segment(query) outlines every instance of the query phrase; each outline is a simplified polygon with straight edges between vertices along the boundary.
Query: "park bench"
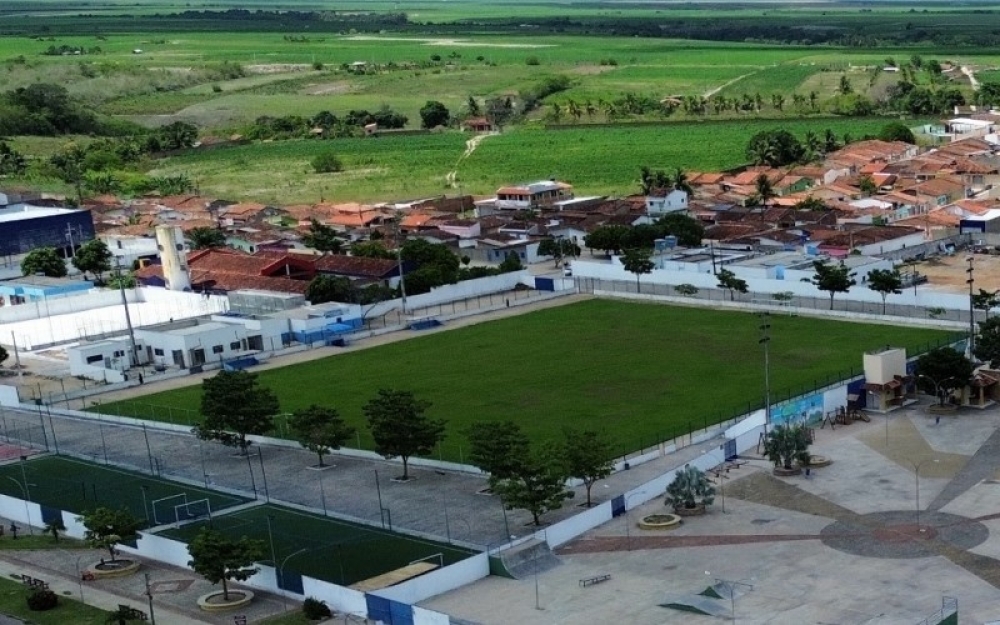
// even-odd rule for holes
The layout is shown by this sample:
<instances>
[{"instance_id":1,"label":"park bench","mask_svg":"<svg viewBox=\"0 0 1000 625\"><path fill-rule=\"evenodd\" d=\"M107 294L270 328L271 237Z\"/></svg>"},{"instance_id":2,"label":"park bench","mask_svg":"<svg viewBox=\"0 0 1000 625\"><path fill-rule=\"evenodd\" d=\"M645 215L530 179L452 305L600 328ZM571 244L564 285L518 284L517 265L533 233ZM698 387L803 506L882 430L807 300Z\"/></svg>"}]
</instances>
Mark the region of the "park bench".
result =
<instances>
[{"instance_id":1,"label":"park bench","mask_svg":"<svg viewBox=\"0 0 1000 625\"><path fill-rule=\"evenodd\" d=\"M49 590L49 585L45 581L25 575L22 575L21 578L23 584L28 587L34 589Z\"/></svg>"},{"instance_id":2,"label":"park bench","mask_svg":"<svg viewBox=\"0 0 1000 625\"><path fill-rule=\"evenodd\" d=\"M586 587L597 584L607 581L611 579L611 574L605 574L597 576L578 580L581 587Z\"/></svg>"},{"instance_id":3,"label":"park bench","mask_svg":"<svg viewBox=\"0 0 1000 625\"><path fill-rule=\"evenodd\" d=\"M120 615L125 618L131 620L147 621L148 617L145 612L124 604L118 604L119 614Z\"/></svg>"}]
</instances>

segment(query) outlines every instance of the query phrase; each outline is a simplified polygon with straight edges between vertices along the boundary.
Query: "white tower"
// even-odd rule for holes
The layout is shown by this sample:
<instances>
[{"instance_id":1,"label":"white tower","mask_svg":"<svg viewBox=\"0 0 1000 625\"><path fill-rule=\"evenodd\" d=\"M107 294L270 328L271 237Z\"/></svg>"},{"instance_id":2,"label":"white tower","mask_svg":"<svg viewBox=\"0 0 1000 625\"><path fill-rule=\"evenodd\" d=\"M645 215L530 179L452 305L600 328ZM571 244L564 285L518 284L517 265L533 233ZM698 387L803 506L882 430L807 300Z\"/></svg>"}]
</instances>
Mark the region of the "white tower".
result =
<instances>
[{"instance_id":1,"label":"white tower","mask_svg":"<svg viewBox=\"0 0 1000 625\"><path fill-rule=\"evenodd\" d=\"M181 291L190 291L190 281L186 259L186 253L184 236L180 227L169 225L160 225L155 229L158 248L160 255L165 285L168 290Z\"/></svg>"}]
</instances>

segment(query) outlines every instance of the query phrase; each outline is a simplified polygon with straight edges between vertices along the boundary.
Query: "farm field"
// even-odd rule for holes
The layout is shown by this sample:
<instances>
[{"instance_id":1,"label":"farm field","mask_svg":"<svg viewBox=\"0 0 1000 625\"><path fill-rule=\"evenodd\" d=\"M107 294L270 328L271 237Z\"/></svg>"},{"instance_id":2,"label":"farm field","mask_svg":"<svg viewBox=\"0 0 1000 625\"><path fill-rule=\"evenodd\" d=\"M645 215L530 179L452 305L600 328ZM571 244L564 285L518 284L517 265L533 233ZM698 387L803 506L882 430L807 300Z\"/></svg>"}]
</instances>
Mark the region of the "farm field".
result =
<instances>
[{"instance_id":1,"label":"farm field","mask_svg":"<svg viewBox=\"0 0 1000 625\"><path fill-rule=\"evenodd\" d=\"M555 177L575 185L577 194L628 194L636 192L635 180L642 165L658 168L680 167L693 171L710 171L737 167L745 162L745 145L754 134L763 130L783 128L802 138L809 129L821 135L829 128L841 138L846 132L855 138L877 133L889 120L882 118L814 118L795 120L742 120L703 122L674 122L652 125L589 126L548 130L537 127L515 128L482 141L472 156L459 162L468 136L454 131L428 135L326 140L298 140L237 146L205 152L192 152L160 161L153 173L160 175L188 175L206 195L281 204L318 202L321 197L334 201L371 201L452 193L489 194L504 184ZM345 171L334 174L314 174L308 162L318 154L331 150L343 159ZM445 175L458 167L457 188L446 187ZM925 122L917 119L906 122L915 126Z\"/></svg>"},{"instance_id":2,"label":"farm field","mask_svg":"<svg viewBox=\"0 0 1000 625\"><path fill-rule=\"evenodd\" d=\"M48 456L25 461L23 468L30 487L29 496L31 501L45 506L78 514L99 507L127 507L136 518L149 520L149 525L156 525L157 514L162 522L174 513L174 505L184 503L181 497L154 505L154 501L183 494L189 503L208 498L213 512L246 502L245 499L218 492L160 479L137 473L63 457ZM22 498L22 467L19 463L0 466L0 494Z\"/></svg>"},{"instance_id":3,"label":"farm field","mask_svg":"<svg viewBox=\"0 0 1000 625\"><path fill-rule=\"evenodd\" d=\"M433 403L427 414L447 421L447 437L435 456L461 462L465 428L476 421L515 420L536 441L560 438L564 427L608 429L623 451L635 450L746 412L763 404L763 370L756 316L744 313L593 300L512 318L414 338L387 345L260 373L260 381L277 393L283 413L315 403L336 407L349 423L358 428L361 448L373 448L360 408L382 387L410 390ZM951 336L934 330L856 324L799 317L772 317L771 380L774 401L846 377L849 369L860 370L862 351L889 344L915 349ZM201 392L199 385L98 407L100 412L188 423L196 421Z\"/></svg>"},{"instance_id":4,"label":"farm field","mask_svg":"<svg viewBox=\"0 0 1000 625\"><path fill-rule=\"evenodd\" d=\"M289 558L284 570L286 575L300 574L345 586L403 567L418 559L440 555L445 565L460 561L475 552L450 545L289 509L273 505L265 505L215 517L211 521L211 527L237 539L243 536L264 541L269 558L280 563ZM162 536L190 542L206 523L197 522L163 532ZM440 563L436 557L428 562ZM294 555L304 548L306 552Z\"/></svg>"}]
</instances>

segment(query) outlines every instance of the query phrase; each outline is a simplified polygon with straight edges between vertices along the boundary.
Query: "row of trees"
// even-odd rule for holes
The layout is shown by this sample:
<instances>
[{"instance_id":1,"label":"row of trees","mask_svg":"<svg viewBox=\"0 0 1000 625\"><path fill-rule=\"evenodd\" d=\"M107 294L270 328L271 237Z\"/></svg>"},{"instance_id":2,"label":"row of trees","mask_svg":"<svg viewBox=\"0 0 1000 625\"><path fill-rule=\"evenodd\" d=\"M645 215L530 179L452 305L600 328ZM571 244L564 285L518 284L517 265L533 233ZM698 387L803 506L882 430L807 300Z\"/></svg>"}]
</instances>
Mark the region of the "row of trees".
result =
<instances>
[{"instance_id":1,"label":"row of trees","mask_svg":"<svg viewBox=\"0 0 1000 625\"><path fill-rule=\"evenodd\" d=\"M105 242L100 239L94 239L79 246L71 262L86 278L88 273L93 275L96 282L103 283L104 279L104 274L112 268L113 255ZM60 257L58 251L51 247L41 247L33 250L26 255L21 264L23 276L40 274L50 277L65 277L68 273L64 259Z\"/></svg>"},{"instance_id":2,"label":"row of trees","mask_svg":"<svg viewBox=\"0 0 1000 625\"><path fill-rule=\"evenodd\" d=\"M750 164L777 167L814 162L821 159L824 155L835 151L852 142L852 137L846 133L841 140L832 130L828 129L821 135L811 131L806 132L802 141L790 132L778 129L758 132L748 141L745 152ZM877 135L861 137L863 139L875 138L885 141L900 141L913 144L916 140L913 134L906 125L899 122L892 122L885 125Z\"/></svg>"},{"instance_id":3,"label":"row of trees","mask_svg":"<svg viewBox=\"0 0 1000 625\"><path fill-rule=\"evenodd\" d=\"M407 116L385 105L373 112L364 109L350 110L341 117L326 109L311 117L304 117L299 115L277 116L260 116L244 130L245 138L252 140L281 140L316 136L323 138L354 137L362 135L364 126L374 123L383 129L397 129L404 128L409 120ZM314 132L314 128L321 131L317 136Z\"/></svg>"},{"instance_id":4,"label":"row of trees","mask_svg":"<svg viewBox=\"0 0 1000 625\"><path fill-rule=\"evenodd\" d=\"M634 226L614 225L606 225L595 229L585 237L584 244L588 249L599 250L612 254L617 254L624 250L635 249L652 249L656 239L661 239L667 236L676 236L678 245L687 246L700 246L705 229L697 220L679 213L671 213L660 218L652 224L642 224Z\"/></svg>"}]
</instances>

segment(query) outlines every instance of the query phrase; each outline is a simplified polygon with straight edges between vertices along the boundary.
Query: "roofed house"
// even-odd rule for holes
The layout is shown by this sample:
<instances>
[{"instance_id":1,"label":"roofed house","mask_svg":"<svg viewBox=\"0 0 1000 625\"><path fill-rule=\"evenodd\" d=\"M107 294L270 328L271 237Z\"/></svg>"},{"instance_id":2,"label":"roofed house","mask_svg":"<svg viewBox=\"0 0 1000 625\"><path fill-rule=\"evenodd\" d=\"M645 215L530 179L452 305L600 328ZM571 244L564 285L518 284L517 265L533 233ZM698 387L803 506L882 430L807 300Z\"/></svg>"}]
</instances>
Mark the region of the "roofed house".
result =
<instances>
[{"instance_id":1,"label":"roofed house","mask_svg":"<svg viewBox=\"0 0 1000 625\"><path fill-rule=\"evenodd\" d=\"M493 211L515 210L530 210L536 208L551 206L557 202L574 198L573 187L569 184L552 180L544 180L531 183L501 187L493 198L476 202L476 210L478 215L492 214Z\"/></svg>"},{"instance_id":2,"label":"roofed house","mask_svg":"<svg viewBox=\"0 0 1000 625\"><path fill-rule=\"evenodd\" d=\"M398 281L400 270L400 264L395 260L338 255L326 255L316 258L314 265L317 273L323 275L343 276L358 281L369 283L379 282L394 287ZM405 274L408 270L407 263L403 263L403 270Z\"/></svg>"},{"instance_id":3,"label":"roofed house","mask_svg":"<svg viewBox=\"0 0 1000 625\"><path fill-rule=\"evenodd\" d=\"M474 117L467 119L461 123L461 129L467 132L484 133L492 132L496 129L494 125L487 117Z\"/></svg>"}]
</instances>

